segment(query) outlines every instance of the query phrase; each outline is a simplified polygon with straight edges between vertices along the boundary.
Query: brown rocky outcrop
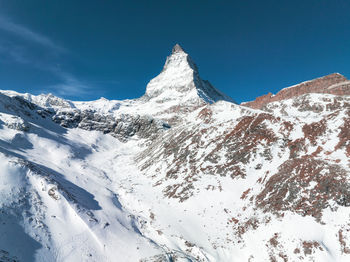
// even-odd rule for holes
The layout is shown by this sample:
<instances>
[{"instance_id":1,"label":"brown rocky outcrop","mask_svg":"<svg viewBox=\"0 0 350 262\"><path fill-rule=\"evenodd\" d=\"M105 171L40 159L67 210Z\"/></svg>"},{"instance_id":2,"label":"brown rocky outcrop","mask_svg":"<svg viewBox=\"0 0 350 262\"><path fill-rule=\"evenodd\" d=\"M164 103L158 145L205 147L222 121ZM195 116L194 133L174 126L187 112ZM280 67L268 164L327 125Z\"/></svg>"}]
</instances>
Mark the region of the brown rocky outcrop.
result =
<instances>
[{"instance_id":1,"label":"brown rocky outcrop","mask_svg":"<svg viewBox=\"0 0 350 262\"><path fill-rule=\"evenodd\" d=\"M347 207L350 206L350 200L349 181L347 177L347 171L338 165L332 164L322 160L311 157L303 157L288 160L279 167L279 171L268 180L264 189L257 197L256 204L265 211L277 212L291 210L304 216L310 215L318 219L322 217L322 210L330 206L329 200L332 200L339 205Z\"/></svg>"},{"instance_id":2,"label":"brown rocky outcrop","mask_svg":"<svg viewBox=\"0 0 350 262\"><path fill-rule=\"evenodd\" d=\"M261 109L265 105L272 102L288 99L302 95L310 93L318 93L338 95L350 95L350 81L342 75L338 73L334 73L329 75L312 80L301 83L290 87L285 88L281 90L275 95L271 93L261 96L250 102L242 103L242 105L257 109Z\"/></svg>"}]
</instances>

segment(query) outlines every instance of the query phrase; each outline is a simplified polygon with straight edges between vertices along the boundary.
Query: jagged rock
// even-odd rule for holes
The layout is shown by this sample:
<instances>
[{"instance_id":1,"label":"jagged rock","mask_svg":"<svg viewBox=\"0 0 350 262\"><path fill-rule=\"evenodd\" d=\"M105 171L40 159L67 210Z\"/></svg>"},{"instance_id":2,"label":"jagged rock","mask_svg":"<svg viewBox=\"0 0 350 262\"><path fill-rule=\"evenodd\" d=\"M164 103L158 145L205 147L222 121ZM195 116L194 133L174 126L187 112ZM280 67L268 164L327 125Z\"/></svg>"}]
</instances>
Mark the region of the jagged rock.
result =
<instances>
[{"instance_id":1,"label":"jagged rock","mask_svg":"<svg viewBox=\"0 0 350 262\"><path fill-rule=\"evenodd\" d=\"M111 115L102 115L92 111L81 111L76 109L72 111L59 111L52 117L53 121L64 127L71 128L79 128L90 131L92 130L101 131L106 134L110 134L123 140L128 138L137 134L140 138L151 138L157 136L158 132L171 128L166 122L155 119L149 116L131 115L123 114L116 117Z\"/></svg>"},{"instance_id":2,"label":"jagged rock","mask_svg":"<svg viewBox=\"0 0 350 262\"><path fill-rule=\"evenodd\" d=\"M9 122L5 122L5 124L8 128L13 129L19 131L28 132L30 128L30 125L26 122L19 118L15 119L13 120L15 121Z\"/></svg>"},{"instance_id":3,"label":"jagged rock","mask_svg":"<svg viewBox=\"0 0 350 262\"><path fill-rule=\"evenodd\" d=\"M320 220L322 216L322 211L330 206L331 201L333 201L341 206L350 206L350 184L347 178L347 171L337 165L331 164L324 161L311 158L296 158L285 162L279 167L279 171L268 180L264 189L257 197L257 204L266 211L281 213L280 211L292 210L304 216L310 215Z\"/></svg>"},{"instance_id":4,"label":"jagged rock","mask_svg":"<svg viewBox=\"0 0 350 262\"><path fill-rule=\"evenodd\" d=\"M2 250L0 248L0 261L3 262L19 262L18 258L14 256L11 256L8 251Z\"/></svg>"},{"instance_id":5,"label":"jagged rock","mask_svg":"<svg viewBox=\"0 0 350 262\"><path fill-rule=\"evenodd\" d=\"M172 54L180 52L184 52L183 48L178 44L175 44L175 45L172 50Z\"/></svg>"}]
</instances>

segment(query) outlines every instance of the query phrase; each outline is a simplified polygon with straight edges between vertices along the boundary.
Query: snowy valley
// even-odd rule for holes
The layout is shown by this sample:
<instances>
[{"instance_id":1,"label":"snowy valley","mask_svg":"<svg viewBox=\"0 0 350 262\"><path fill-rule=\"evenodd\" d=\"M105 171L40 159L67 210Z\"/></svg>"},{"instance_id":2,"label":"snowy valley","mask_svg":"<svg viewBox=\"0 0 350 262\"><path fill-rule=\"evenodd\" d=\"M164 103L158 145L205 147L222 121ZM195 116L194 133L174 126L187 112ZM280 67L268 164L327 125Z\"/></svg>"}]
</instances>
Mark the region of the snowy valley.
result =
<instances>
[{"instance_id":1,"label":"snowy valley","mask_svg":"<svg viewBox=\"0 0 350 262\"><path fill-rule=\"evenodd\" d=\"M160 74L149 82L144 96L137 99L117 101L104 99L88 102L69 101L52 95L21 94L13 91L0 90L0 261L145 261L350 261L350 81L336 73L284 89L275 95L270 94L239 105L199 76L198 68L190 57L180 46L175 45Z\"/></svg>"}]
</instances>

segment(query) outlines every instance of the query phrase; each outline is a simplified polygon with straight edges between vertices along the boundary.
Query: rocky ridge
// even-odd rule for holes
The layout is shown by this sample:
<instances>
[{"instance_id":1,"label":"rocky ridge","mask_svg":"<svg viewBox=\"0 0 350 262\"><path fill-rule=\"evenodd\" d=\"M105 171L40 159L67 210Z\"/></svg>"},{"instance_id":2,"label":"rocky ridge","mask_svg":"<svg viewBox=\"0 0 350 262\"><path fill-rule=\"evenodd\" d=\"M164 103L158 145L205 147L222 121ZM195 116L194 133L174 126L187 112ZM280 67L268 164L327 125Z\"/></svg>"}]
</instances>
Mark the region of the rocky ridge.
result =
<instances>
[{"instance_id":1,"label":"rocky ridge","mask_svg":"<svg viewBox=\"0 0 350 262\"><path fill-rule=\"evenodd\" d=\"M315 93L329 94L338 95L350 95L350 81L345 78L345 77L338 73L334 73L329 75L312 80L304 82L300 84L285 88L280 91L275 95L271 93L259 97L255 100L250 102L242 103L242 105L248 106L253 108L260 109L267 104L272 102L284 100L289 99L306 94Z\"/></svg>"}]
</instances>

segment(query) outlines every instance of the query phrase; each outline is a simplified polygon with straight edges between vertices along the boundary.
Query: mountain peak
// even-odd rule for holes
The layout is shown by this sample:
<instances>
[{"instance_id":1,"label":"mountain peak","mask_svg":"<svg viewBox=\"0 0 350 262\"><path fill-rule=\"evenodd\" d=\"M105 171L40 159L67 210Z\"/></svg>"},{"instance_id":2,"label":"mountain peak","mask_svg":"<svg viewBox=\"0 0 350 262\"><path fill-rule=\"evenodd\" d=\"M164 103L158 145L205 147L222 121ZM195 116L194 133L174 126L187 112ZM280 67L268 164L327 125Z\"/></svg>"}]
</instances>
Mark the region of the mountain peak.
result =
<instances>
[{"instance_id":1,"label":"mountain peak","mask_svg":"<svg viewBox=\"0 0 350 262\"><path fill-rule=\"evenodd\" d=\"M164 71L168 70L172 71L172 70L179 71L179 69L181 69L180 71L188 70L192 71L197 71L197 67L191 58L178 43L172 49L172 50L171 54L167 57L163 70Z\"/></svg>"},{"instance_id":2,"label":"mountain peak","mask_svg":"<svg viewBox=\"0 0 350 262\"><path fill-rule=\"evenodd\" d=\"M185 53L183 48L177 43L177 45L176 43L172 50L172 54L178 53L181 52Z\"/></svg>"},{"instance_id":3,"label":"mountain peak","mask_svg":"<svg viewBox=\"0 0 350 262\"><path fill-rule=\"evenodd\" d=\"M164 67L160 74L149 82L146 89L146 97L159 102L172 100L173 101L177 100L179 103L190 100L195 103L212 103L221 100L226 100L232 102L234 101L216 89L207 81L202 80L199 75L198 68L192 59L178 43L173 47L171 55L167 57Z\"/></svg>"}]
</instances>

